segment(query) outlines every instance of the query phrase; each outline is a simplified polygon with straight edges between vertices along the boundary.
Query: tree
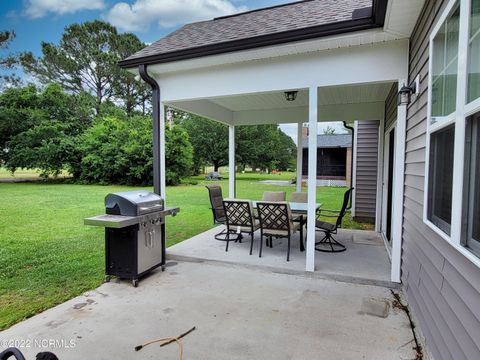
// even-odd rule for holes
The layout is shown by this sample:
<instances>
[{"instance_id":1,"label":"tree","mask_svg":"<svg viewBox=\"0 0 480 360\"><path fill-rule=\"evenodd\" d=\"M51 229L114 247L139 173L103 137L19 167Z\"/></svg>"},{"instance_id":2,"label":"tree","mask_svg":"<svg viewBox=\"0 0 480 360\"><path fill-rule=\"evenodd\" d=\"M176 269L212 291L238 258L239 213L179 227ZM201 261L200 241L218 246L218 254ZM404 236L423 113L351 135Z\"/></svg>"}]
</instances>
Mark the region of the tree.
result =
<instances>
[{"instance_id":1,"label":"tree","mask_svg":"<svg viewBox=\"0 0 480 360\"><path fill-rule=\"evenodd\" d=\"M188 133L180 126L176 125L171 128L167 128L165 135L166 139L165 149L166 153L166 183L169 185L175 185L179 184L181 179L190 175L193 163L193 148L189 140Z\"/></svg>"},{"instance_id":2,"label":"tree","mask_svg":"<svg viewBox=\"0 0 480 360\"><path fill-rule=\"evenodd\" d=\"M119 35L115 27L108 23L97 20L80 24L73 24L66 27L59 45L42 42L42 57L36 58L31 52L23 53L20 58L21 63L26 71L36 77L44 84L55 82L61 84L66 91L77 93L86 92L94 95L97 100L97 109L99 112L101 103L115 98L120 99L125 105L127 112L131 113L136 105L148 98L145 85L141 86L139 81L135 80L133 75L118 67L117 62L137 51L144 46L134 34L125 34Z\"/></svg>"},{"instance_id":3,"label":"tree","mask_svg":"<svg viewBox=\"0 0 480 360\"><path fill-rule=\"evenodd\" d=\"M18 56L13 54L7 54L0 57L0 69L10 71L14 69L18 62ZM10 44L16 36L14 31L0 31L0 50L4 51L7 50ZM14 74L4 74L0 76L2 82L0 88L4 88L8 85L20 85L20 79Z\"/></svg>"},{"instance_id":4,"label":"tree","mask_svg":"<svg viewBox=\"0 0 480 360\"><path fill-rule=\"evenodd\" d=\"M86 131L79 139L77 148L81 155L81 159L79 167L80 179L85 182L89 183L141 185L151 185L153 181L152 170L153 166L151 118L143 116L135 116L127 118L118 118L114 116L106 116L96 120L95 124ZM188 136L182 128L176 126L166 131L166 180L168 185L177 185L181 179L189 175L192 163L192 147L188 140Z\"/></svg>"},{"instance_id":5,"label":"tree","mask_svg":"<svg viewBox=\"0 0 480 360\"><path fill-rule=\"evenodd\" d=\"M254 169L258 168L266 170L277 169L285 170L293 164L295 158L296 146L291 138L281 131L278 125L269 125L239 126L236 133L236 159L238 164L243 167L249 165Z\"/></svg>"},{"instance_id":6,"label":"tree","mask_svg":"<svg viewBox=\"0 0 480 360\"><path fill-rule=\"evenodd\" d=\"M323 129L323 134L328 135L334 135L336 130L332 127L328 125L327 127Z\"/></svg>"},{"instance_id":7,"label":"tree","mask_svg":"<svg viewBox=\"0 0 480 360\"><path fill-rule=\"evenodd\" d=\"M135 109L139 106L142 110L142 114L145 115L151 94L151 90L149 86L138 78L133 74L117 66L117 76L113 84L114 88L114 95L122 101L127 114L132 114ZM134 34L129 33L126 33L118 35L116 49L119 59L123 59L140 50L145 47L145 44L140 41Z\"/></svg>"},{"instance_id":8,"label":"tree","mask_svg":"<svg viewBox=\"0 0 480 360\"><path fill-rule=\"evenodd\" d=\"M211 163L214 167L214 171L218 171L220 167L228 164L228 127L218 122L185 113L178 112L172 115L179 122L183 125L187 132L191 143L193 147L193 163L194 171L197 172L203 166Z\"/></svg>"},{"instance_id":9,"label":"tree","mask_svg":"<svg viewBox=\"0 0 480 360\"><path fill-rule=\"evenodd\" d=\"M0 158L6 167L13 172L18 168L40 169L43 175L57 175L66 168L76 169L75 165L79 160L76 150L76 140L92 123L94 116L92 97L87 94L71 95L64 92L58 84L50 84L41 93L33 85L22 88L14 88L8 89L0 95L0 154Z\"/></svg>"},{"instance_id":10,"label":"tree","mask_svg":"<svg viewBox=\"0 0 480 360\"><path fill-rule=\"evenodd\" d=\"M8 147L7 143L16 135L25 131L42 121L43 116L43 112L37 109L39 106L39 97L37 93L37 89L33 86L29 86L21 88L9 88L0 94L0 160L5 160L5 157L8 152Z\"/></svg>"},{"instance_id":11,"label":"tree","mask_svg":"<svg viewBox=\"0 0 480 360\"><path fill-rule=\"evenodd\" d=\"M279 128L278 130L279 142L279 146L277 154L277 161L276 166L278 170L285 171L295 166L296 158L296 151L297 147L291 137L287 135Z\"/></svg>"}]
</instances>

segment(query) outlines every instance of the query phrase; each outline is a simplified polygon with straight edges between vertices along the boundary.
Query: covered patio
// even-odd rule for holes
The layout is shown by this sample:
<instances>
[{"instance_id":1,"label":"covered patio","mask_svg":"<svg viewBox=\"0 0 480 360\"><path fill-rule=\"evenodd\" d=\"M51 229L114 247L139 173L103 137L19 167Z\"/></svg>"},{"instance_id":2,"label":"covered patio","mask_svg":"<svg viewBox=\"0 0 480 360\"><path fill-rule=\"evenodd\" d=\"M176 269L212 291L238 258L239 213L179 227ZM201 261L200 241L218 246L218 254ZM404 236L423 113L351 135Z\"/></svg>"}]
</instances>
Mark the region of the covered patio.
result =
<instances>
[{"instance_id":1,"label":"covered patio","mask_svg":"<svg viewBox=\"0 0 480 360\"><path fill-rule=\"evenodd\" d=\"M379 120L378 147L378 173L376 185L376 231L381 232L383 173L380 167L383 163L383 135L385 128L387 98L393 86L399 87L404 84L407 73L406 58L408 51L408 42L399 40L356 47L324 50L320 58L316 53L300 53L255 61L207 67L203 58L148 66L148 76L157 83L162 90L159 106L159 154L160 174L157 186L160 192L165 195L165 167L163 130L165 126L165 107L169 106L227 124L229 128L229 179L228 198L236 198L235 175L235 127L240 125L298 123L298 143L301 144L302 126L307 122L310 134L317 134L317 123L321 121L344 121L349 122ZM302 159L302 148L298 146L297 161L297 191L301 191L302 163L308 163L308 215L305 261L296 262L296 266L301 263L308 272L324 269L328 261L316 261L315 244L315 207L317 196L317 136L310 136L308 140L309 154L308 159ZM391 260L388 278L395 283L400 281L401 222L392 224L392 240L387 252ZM394 159L395 164L403 164L405 132L405 107L400 105L396 111L396 148ZM403 169L399 167L393 170L393 199L401 199ZM401 201L393 201L393 212L401 212ZM295 93L295 99L289 101L286 95L291 92ZM292 45L283 45L293 52ZM231 54L221 55L227 59ZM192 67L185 71L187 65Z\"/></svg>"},{"instance_id":2,"label":"covered patio","mask_svg":"<svg viewBox=\"0 0 480 360\"><path fill-rule=\"evenodd\" d=\"M166 256L169 260L178 261L216 263L242 265L250 268L294 275L305 275L306 253L299 251L299 234L294 235L292 239L292 248L289 262L285 261L287 243L286 239L275 239L273 248L265 248L260 259L258 255L260 236L258 231L255 235L253 255L249 255L250 242L247 236L242 242L230 243L229 252L225 252L225 243L213 240L215 235L224 227L221 225L168 248ZM347 251L334 254L317 252L315 256L315 277L351 283L383 286L395 288L397 284L390 281L390 261L382 238L377 232L362 230L345 230L341 229L336 237L337 240L346 245Z\"/></svg>"},{"instance_id":3,"label":"covered patio","mask_svg":"<svg viewBox=\"0 0 480 360\"><path fill-rule=\"evenodd\" d=\"M406 132L406 105L397 106L396 94L404 84L408 84L409 35L414 27L421 8L420 2L384 1L348 1L339 9L334 2L312 1L287 4L212 19L208 21L189 24L120 62L121 66L139 74L153 88L154 162L154 186L157 193L168 199L165 189L165 107L172 107L229 125L229 179L228 198L237 197L235 182L235 128L240 125L298 123L298 144L301 143L302 124L308 124L310 134L317 134L317 124L322 121L377 122L379 127L373 141L379 144L370 160L376 167L366 171L375 171L376 177L371 183L370 191L357 195L365 198L376 198L368 218L375 219L375 231L382 234L391 263L390 281L400 283L401 236L402 232L405 146ZM310 136L308 140L308 159L302 159L302 147L298 146L297 163L297 190L301 190L302 163L307 163L308 222L304 270L311 273L321 266L316 260L315 245L316 236L315 221L317 195L317 136ZM354 181L354 198L359 190ZM391 136L386 138L387 129ZM358 180L363 174L356 174Z\"/></svg>"}]
</instances>

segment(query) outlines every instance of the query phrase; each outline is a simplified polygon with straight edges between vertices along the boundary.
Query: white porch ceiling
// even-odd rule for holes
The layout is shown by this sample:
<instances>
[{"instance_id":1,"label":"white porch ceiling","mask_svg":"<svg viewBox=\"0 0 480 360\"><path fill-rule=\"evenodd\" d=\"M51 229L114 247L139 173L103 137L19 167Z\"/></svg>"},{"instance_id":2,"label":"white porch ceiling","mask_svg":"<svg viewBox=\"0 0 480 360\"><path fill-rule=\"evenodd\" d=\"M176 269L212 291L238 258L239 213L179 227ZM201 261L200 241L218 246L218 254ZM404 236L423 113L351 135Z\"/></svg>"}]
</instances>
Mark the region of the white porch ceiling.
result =
<instances>
[{"instance_id":1,"label":"white porch ceiling","mask_svg":"<svg viewBox=\"0 0 480 360\"><path fill-rule=\"evenodd\" d=\"M277 109L303 107L308 107L308 90L299 90L296 100L290 102L285 100L284 92L276 92L252 94L213 98L208 100L231 111ZM362 103L381 102L385 100L392 86L392 83L377 83L373 84L365 84L345 86L324 87L319 89L318 94L318 105L333 105Z\"/></svg>"},{"instance_id":2,"label":"white porch ceiling","mask_svg":"<svg viewBox=\"0 0 480 360\"><path fill-rule=\"evenodd\" d=\"M241 125L273 123L287 123L303 121L307 121L308 113L308 90L299 90L295 101L286 101L283 91L236 95L170 103L171 106L209 118L229 124ZM342 86L323 87L318 90L318 113L319 121L328 121L374 119L383 119L384 103L393 83L386 82L384 83L376 83Z\"/></svg>"}]
</instances>

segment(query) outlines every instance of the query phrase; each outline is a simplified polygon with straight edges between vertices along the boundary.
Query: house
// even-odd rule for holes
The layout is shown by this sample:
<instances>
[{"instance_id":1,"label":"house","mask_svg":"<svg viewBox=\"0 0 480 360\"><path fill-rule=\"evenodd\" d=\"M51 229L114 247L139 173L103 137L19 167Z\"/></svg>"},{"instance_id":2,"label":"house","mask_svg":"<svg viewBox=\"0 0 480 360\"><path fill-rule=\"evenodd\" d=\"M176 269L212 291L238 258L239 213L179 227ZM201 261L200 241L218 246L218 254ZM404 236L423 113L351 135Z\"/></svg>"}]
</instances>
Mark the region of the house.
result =
<instances>
[{"instance_id":1,"label":"house","mask_svg":"<svg viewBox=\"0 0 480 360\"><path fill-rule=\"evenodd\" d=\"M351 186L352 145L352 134L334 134L328 135L324 134L322 135L317 135L317 177L319 180L319 185L330 186ZM308 158L308 138L304 138L302 144L303 158ZM304 177L308 176L308 164L304 162L302 168L302 174Z\"/></svg>"},{"instance_id":2,"label":"house","mask_svg":"<svg viewBox=\"0 0 480 360\"><path fill-rule=\"evenodd\" d=\"M354 134L347 134L317 135L317 186L353 186L355 190L352 196L351 210L353 218L357 221L375 224L376 220L378 173L378 169L382 166L378 162L380 149L378 140L380 133L380 121L372 120L368 121L355 121L351 129ZM305 127L303 127L302 158L308 158L308 139L305 135ZM302 178L308 177L308 163L302 162ZM353 143L355 146L352 150Z\"/></svg>"},{"instance_id":3,"label":"house","mask_svg":"<svg viewBox=\"0 0 480 360\"><path fill-rule=\"evenodd\" d=\"M480 156L480 0L310 0L277 6L186 25L121 62L121 66L139 74L153 89L154 160L155 191L165 195L164 127L165 123L164 105L168 105L228 124L229 128L229 196L235 197L235 125L298 122L298 139L300 144L302 123L308 122L310 131L316 133L318 121L378 122L379 132L368 140L377 144L377 181L371 186L375 191L375 227L385 238L391 257L391 280L402 283L412 312L426 341L427 347L435 359L480 359ZM308 227L305 271L315 271L315 209L317 162L317 137L311 135L308 142L308 159L303 159L303 151L299 146L297 175L300 181L303 160L308 166ZM369 197L369 193L357 194L356 199Z\"/></svg>"}]
</instances>

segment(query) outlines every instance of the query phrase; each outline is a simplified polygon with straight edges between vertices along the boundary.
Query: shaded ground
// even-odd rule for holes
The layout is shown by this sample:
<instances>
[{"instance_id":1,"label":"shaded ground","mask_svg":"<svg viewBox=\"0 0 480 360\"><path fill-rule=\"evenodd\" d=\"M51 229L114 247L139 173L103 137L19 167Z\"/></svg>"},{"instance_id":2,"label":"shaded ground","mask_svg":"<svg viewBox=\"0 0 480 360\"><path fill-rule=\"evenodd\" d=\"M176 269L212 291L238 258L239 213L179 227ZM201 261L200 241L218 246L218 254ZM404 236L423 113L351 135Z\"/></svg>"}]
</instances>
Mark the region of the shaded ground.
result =
<instances>
[{"instance_id":1,"label":"shaded ground","mask_svg":"<svg viewBox=\"0 0 480 360\"><path fill-rule=\"evenodd\" d=\"M300 276L279 274L232 265L215 265L204 263L170 263L165 273L158 272L142 281L137 289L126 282L104 284L96 290L89 292L14 326L0 334L0 345L15 340L31 346L22 349L30 360L39 351L52 350L62 359L174 359L178 357L175 343L164 348L154 344L136 353L134 347L149 340L177 335L196 325L196 330L184 339L185 348L184 359L273 359L277 360L288 359L302 360L309 359L374 359L415 359L410 323L404 312L392 307L393 298L389 290L381 287L349 284ZM44 339L56 341L50 348ZM35 344L45 344L39 348Z\"/></svg>"},{"instance_id":2,"label":"shaded ground","mask_svg":"<svg viewBox=\"0 0 480 360\"><path fill-rule=\"evenodd\" d=\"M225 227L219 226L173 246L167 249L167 257L171 259L180 259L189 261L202 260L209 260L239 264L258 267L265 267L277 271L297 274L301 274L305 271L306 261L306 253L299 250L299 233L292 235L290 261L286 262L287 242L285 238L274 239L272 248L263 247L263 255L259 258L260 231L255 232L253 254L249 256L250 238L247 234L241 243L230 242L229 251L225 253L225 242L214 240L214 235L220 232ZM385 286L395 286L391 281L391 266L385 246L380 234L370 231L340 229L335 238L346 246L346 251L334 254L315 251L315 276L355 283L380 285ZM322 232L316 231L318 241L322 236Z\"/></svg>"}]
</instances>

